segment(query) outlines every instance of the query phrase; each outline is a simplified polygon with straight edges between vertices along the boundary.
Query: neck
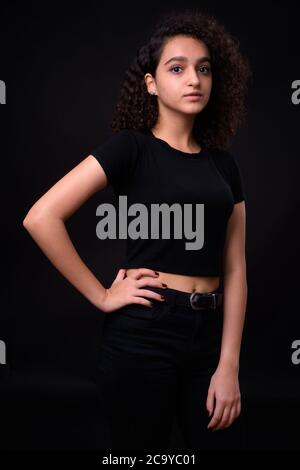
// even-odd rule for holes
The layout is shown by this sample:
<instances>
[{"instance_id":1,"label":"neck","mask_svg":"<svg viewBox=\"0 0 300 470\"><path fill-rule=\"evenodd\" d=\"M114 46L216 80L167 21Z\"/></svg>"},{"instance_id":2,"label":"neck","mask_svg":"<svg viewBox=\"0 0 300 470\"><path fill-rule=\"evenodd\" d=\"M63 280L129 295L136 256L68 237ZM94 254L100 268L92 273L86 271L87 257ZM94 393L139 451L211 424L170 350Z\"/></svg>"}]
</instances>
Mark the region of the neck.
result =
<instances>
[{"instance_id":1,"label":"neck","mask_svg":"<svg viewBox=\"0 0 300 470\"><path fill-rule=\"evenodd\" d=\"M160 114L157 121L155 125L151 130L153 134L157 137L162 139L166 141L171 145L184 151L199 151L199 145L195 139L193 135L193 128L195 119L195 115L184 116L172 113L169 109L169 112L164 113L163 116Z\"/></svg>"}]
</instances>

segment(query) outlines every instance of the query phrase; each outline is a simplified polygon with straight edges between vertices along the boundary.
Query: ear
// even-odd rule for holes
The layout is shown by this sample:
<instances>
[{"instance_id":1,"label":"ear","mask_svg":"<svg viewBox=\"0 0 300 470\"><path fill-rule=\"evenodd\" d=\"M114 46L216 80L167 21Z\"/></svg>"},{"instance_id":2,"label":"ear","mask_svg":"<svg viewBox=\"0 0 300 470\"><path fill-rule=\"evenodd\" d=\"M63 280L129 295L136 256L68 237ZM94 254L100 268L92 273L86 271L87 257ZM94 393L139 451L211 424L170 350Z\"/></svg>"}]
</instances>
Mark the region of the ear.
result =
<instances>
[{"instance_id":1,"label":"ear","mask_svg":"<svg viewBox=\"0 0 300 470\"><path fill-rule=\"evenodd\" d=\"M151 94L156 94L155 89L155 83L154 79L150 73L146 73L148 74L145 74L144 79L147 89L147 91Z\"/></svg>"}]
</instances>

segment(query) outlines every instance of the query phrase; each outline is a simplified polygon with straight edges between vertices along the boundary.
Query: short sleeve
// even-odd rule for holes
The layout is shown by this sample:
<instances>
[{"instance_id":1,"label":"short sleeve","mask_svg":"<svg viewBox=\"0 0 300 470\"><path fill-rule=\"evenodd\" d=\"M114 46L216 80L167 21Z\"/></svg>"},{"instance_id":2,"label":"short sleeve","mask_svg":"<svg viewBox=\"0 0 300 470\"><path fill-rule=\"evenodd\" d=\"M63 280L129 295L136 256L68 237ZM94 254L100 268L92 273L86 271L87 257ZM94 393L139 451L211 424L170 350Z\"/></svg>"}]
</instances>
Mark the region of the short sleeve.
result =
<instances>
[{"instance_id":1,"label":"short sleeve","mask_svg":"<svg viewBox=\"0 0 300 470\"><path fill-rule=\"evenodd\" d=\"M234 201L234 203L237 203L247 199L246 196L243 177L242 174L239 164L235 158L231 153L229 153L230 163L230 176L231 182L230 180Z\"/></svg>"},{"instance_id":2,"label":"short sleeve","mask_svg":"<svg viewBox=\"0 0 300 470\"><path fill-rule=\"evenodd\" d=\"M122 129L116 132L101 144L89 153L95 157L102 167L106 175L108 182L113 188L117 195L126 194L131 179L135 168L138 156L138 147L136 139L133 133L130 129Z\"/></svg>"}]
</instances>

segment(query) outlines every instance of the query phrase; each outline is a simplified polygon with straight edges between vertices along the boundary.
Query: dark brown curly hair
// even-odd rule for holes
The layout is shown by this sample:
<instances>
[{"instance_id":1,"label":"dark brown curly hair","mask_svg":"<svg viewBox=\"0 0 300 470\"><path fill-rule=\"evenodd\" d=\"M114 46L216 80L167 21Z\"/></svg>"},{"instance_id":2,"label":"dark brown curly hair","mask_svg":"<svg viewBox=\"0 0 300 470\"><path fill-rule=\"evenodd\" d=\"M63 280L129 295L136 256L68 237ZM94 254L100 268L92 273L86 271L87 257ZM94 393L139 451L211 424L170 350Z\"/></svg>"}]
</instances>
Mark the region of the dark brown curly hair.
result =
<instances>
[{"instance_id":1,"label":"dark brown curly hair","mask_svg":"<svg viewBox=\"0 0 300 470\"><path fill-rule=\"evenodd\" d=\"M209 102L205 108L195 118L193 132L195 139L207 148L214 149L226 150L229 137L234 135L239 127L243 125L247 113L244 102L248 86L248 80L252 75L248 59L242 55L239 49L239 41L234 37L210 14L205 11L189 10L165 12L157 22L153 33L148 42L139 48L135 57L125 74L124 80L121 86L117 103L113 111L110 126L114 132L124 128L138 129L144 131L152 129L158 120L158 105L156 95L149 95L144 79L145 73L151 73L155 78L156 69L163 51L164 46L168 38L178 35L186 35L203 41L209 49L211 57L211 67L213 78L213 84Z\"/></svg>"}]
</instances>

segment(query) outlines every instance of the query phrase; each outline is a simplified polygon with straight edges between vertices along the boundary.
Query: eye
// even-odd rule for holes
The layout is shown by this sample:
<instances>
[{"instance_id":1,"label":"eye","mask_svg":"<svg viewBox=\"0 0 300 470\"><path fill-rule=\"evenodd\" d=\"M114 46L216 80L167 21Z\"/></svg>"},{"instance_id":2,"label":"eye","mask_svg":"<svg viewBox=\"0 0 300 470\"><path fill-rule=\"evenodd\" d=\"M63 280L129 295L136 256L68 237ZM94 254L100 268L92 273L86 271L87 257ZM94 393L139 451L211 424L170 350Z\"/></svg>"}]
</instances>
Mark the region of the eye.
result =
<instances>
[{"instance_id":1,"label":"eye","mask_svg":"<svg viewBox=\"0 0 300 470\"><path fill-rule=\"evenodd\" d=\"M172 66L174 67L170 68L170 71L173 71L175 69L182 68L179 66Z\"/></svg>"},{"instance_id":2,"label":"eye","mask_svg":"<svg viewBox=\"0 0 300 470\"><path fill-rule=\"evenodd\" d=\"M201 70L206 69L206 73L205 73L206 75L210 73L210 67L208 66L201 66L200 65L199 70L201 69L203 69ZM183 67L179 66L174 66L172 67L168 70L173 71L176 69L180 69ZM176 71L175 74L178 74Z\"/></svg>"},{"instance_id":3,"label":"eye","mask_svg":"<svg viewBox=\"0 0 300 470\"><path fill-rule=\"evenodd\" d=\"M210 72L210 67L206 66L201 66L200 68L202 69L206 69L207 70L206 74L209 74Z\"/></svg>"}]
</instances>

